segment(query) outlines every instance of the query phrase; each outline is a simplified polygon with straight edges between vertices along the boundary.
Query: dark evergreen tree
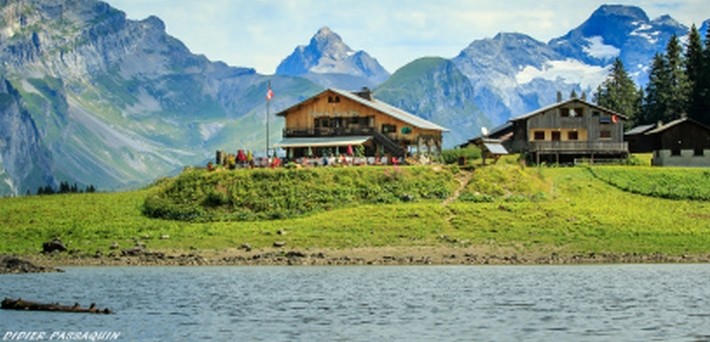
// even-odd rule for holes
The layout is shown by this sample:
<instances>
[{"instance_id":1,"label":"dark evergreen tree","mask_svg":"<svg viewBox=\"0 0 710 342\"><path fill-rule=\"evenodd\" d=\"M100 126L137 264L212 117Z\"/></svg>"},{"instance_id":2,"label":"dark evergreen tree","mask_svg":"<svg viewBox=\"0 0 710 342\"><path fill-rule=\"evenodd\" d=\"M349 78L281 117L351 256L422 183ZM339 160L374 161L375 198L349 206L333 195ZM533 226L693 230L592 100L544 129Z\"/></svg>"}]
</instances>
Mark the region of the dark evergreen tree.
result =
<instances>
[{"instance_id":1,"label":"dark evergreen tree","mask_svg":"<svg viewBox=\"0 0 710 342\"><path fill-rule=\"evenodd\" d=\"M681 45L677 36L673 35L668 43L666 53L666 58L668 70L668 86L669 90L667 107L666 111L663 115L664 121L669 121L677 119L683 116L687 115L687 106L690 88L687 75L685 71L685 64L683 60L683 54Z\"/></svg>"},{"instance_id":2,"label":"dark evergreen tree","mask_svg":"<svg viewBox=\"0 0 710 342\"><path fill-rule=\"evenodd\" d=\"M685 55L685 69L688 81L688 85L690 89L686 110L688 117L701 121L704 100L703 95L703 82L700 80L703 73L703 47L700 35L695 25L692 26L688 36L688 43Z\"/></svg>"},{"instance_id":3,"label":"dark evergreen tree","mask_svg":"<svg viewBox=\"0 0 710 342\"><path fill-rule=\"evenodd\" d=\"M664 120L664 116L667 111L668 95L668 68L665 59L662 55L657 53L652 60L651 69L649 73L649 81L646 86L641 118L637 123L646 124L655 123L660 120Z\"/></svg>"},{"instance_id":4,"label":"dark evergreen tree","mask_svg":"<svg viewBox=\"0 0 710 342\"><path fill-rule=\"evenodd\" d=\"M706 30L705 45L702 60L702 68L698 82L700 95L702 99L700 107L697 109L700 114L695 117L707 125L710 125L710 29Z\"/></svg>"},{"instance_id":5,"label":"dark evergreen tree","mask_svg":"<svg viewBox=\"0 0 710 342\"><path fill-rule=\"evenodd\" d=\"M639 123L639 117L641 96L637 89L635 84L625 69L620 58L616 58L613 63L609 74L606 79L597 89L593 96L593 101L599 105L625 115L629 117L628 126L632 126Z\"/></svg>"}]
</instances>

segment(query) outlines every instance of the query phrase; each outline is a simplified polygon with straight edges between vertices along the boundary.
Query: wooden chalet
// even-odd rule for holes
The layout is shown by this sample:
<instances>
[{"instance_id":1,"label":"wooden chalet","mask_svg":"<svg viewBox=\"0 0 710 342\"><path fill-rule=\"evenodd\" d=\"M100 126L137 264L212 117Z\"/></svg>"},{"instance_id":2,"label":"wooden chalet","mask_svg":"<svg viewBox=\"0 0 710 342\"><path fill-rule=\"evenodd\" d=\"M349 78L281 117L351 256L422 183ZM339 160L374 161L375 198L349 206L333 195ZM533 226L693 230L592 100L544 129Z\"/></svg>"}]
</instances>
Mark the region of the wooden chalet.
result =
<instances>
[{"instance_id":1,"label":"wooden chalet","mask_svg":"<svg viewBox=\"0 0 710 342\"><path fill-rule=\"evenodd\" d=\"M442 144L442 135L447 129L383 102L375 99L369 89L364 88L358 92L350 92L334 89L327 89L311 97L276 114L285 118L285 126L282 139L276 146L286 149L288 158L295 158L348 153L359 148L364 150L364 156L384 156L403 157L409 154L440 154Z\"/></svg>"},{"instance_id":2,"label":"wooden chalet","mask_svg":"<svg viewBox=\"0 0 710 342\"><path fill-rule=\"evenodd\" d=\"M710 127L689 118L682 118L665 124L661 123L636 127L626 133L626 138L629 143L631 153L653 153L652 165L659 166L691 166L710 167Z\"/></svg>"},{"instance_id":3,"label":"wooden chalet","mask_svg":"<svg viewBox=\"0 0 710 342\"><path fill-rule=\"evenodd\" d=\"M525 154L527 162L538 164L542 162L561 163L573 163L578 159L587 159L591 161L606 159L619 159L626 158L628 154L627 144L624 140L623 128L628 117L578 98L572 98L511 119L505 124L490 131L487 137L500 140L502 145L510 152ZM475 142L476 138L469 142Z\"/></svg>"}]
</instances>

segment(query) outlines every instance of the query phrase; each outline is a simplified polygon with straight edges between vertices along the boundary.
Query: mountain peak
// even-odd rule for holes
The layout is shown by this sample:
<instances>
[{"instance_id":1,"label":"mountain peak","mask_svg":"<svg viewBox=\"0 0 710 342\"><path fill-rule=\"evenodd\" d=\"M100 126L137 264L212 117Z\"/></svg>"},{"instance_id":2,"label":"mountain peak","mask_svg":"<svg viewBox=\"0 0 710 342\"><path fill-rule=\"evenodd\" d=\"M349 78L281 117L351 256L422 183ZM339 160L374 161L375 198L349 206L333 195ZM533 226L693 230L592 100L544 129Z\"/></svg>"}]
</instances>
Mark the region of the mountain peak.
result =
<instances>
[{"instance_id":1,"label":"mountain peak","mask_svg":"<svg viewBox=\"0 0 710 342\"><path fill-rule=\"evenodd\" d=\"M293 53L283 60L276 70L276 74L292 76L305 76L326 87L333 87L358 89L363 86L374 86L385 80L389 75L376 60L363 51L354 51L343 41L341 37L327 26L323 26L314 35L307 46L298 46ZM338 80L328 79L332 75ZM347 82L342 78L347 76Z\"/></svg>"},{"instance_id":2,"label":"mountain peak","mask_svg":"<svg viewBox=\"0 0 710 342\"><path fill-rule=\"evenodd\" d=\"M602 5L591 15L590 19L595 18L603 17L607 18L611 16L624 18L628 20L636 21L639 20L644 22L649 21L647 14L640 8L635 6L619 5Z\"/></svg>"}]
</instances>

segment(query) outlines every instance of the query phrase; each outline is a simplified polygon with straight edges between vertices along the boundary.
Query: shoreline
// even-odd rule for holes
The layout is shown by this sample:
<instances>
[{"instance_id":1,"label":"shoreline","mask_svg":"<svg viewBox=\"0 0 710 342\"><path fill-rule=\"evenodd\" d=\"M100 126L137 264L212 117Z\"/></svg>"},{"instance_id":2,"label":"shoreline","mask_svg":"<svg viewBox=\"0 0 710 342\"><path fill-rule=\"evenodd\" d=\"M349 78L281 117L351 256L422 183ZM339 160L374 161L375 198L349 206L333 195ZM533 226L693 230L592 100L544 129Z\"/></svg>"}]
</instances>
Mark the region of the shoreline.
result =
<instances>
[{"instance_id":1,"label":"shoreline","mask_svg":"<svg viewBox=\"0 0 710 342\"><path fill-rule=\"evenodd\" d=\"M268 248L248 251L241 249L234 249L215 251L204 250L198 251L145 251L139 254L130 256L94 255L95 256L62 254L17 256L44 268L54 268L84 266L341 266L364 265L571 265L598 264L661 263L710 263L710 254L672 255L657 253L646 254L634 253L572 253L550 252L518 252L510 250L496 250L472 248L432 247L369 247L336 250L322 249L290 250L278 248Z\"/></svg>"}]
</instances>

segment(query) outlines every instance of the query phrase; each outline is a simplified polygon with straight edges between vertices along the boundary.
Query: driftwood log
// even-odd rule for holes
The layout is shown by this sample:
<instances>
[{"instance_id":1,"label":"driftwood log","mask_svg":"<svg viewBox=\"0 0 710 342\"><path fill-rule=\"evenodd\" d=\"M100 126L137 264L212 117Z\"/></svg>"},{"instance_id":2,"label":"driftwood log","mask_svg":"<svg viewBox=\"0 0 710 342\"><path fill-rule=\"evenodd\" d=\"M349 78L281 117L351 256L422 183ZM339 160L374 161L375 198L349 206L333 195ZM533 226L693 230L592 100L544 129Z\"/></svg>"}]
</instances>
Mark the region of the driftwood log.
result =
<instances>
[{"instance_id":1,"label":"driftwood log","mask_svg":"<svg viewBox=\"0 0 710 342\"><path fill-rule=\"evenodd\" d=\"M105 314L112 314L111 310L107 308L101 309L97 308L95 303L93 303L87 308L82 308L77 302L72 306L67 306L56 303L40 303L22 300L20 297L17 300L6 298L2 302L1 309L14 310L42 311L71 312Z\"/></svg>"}]
</instances>

